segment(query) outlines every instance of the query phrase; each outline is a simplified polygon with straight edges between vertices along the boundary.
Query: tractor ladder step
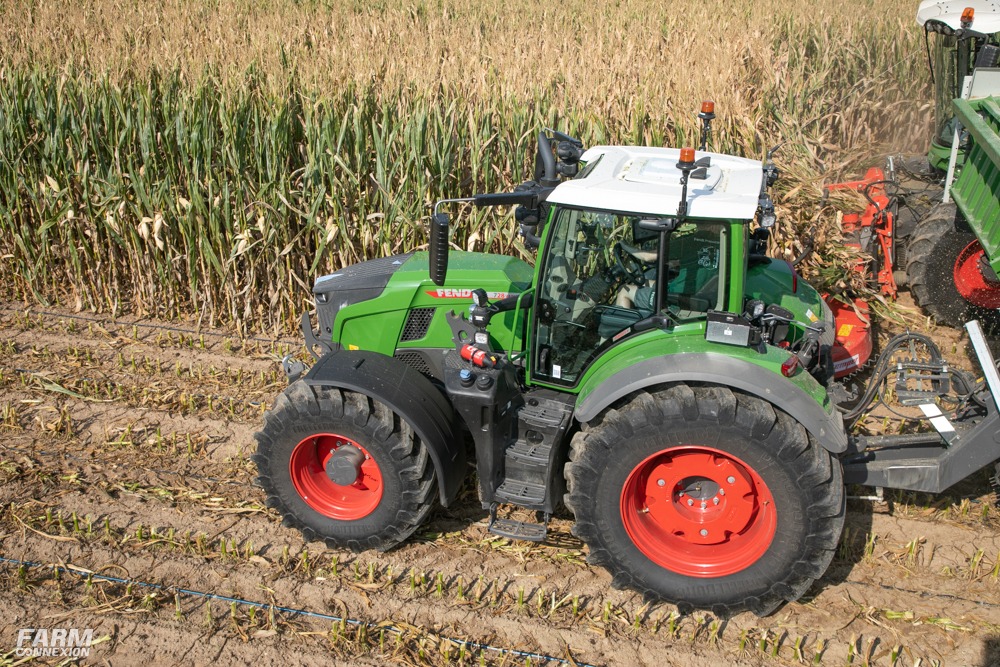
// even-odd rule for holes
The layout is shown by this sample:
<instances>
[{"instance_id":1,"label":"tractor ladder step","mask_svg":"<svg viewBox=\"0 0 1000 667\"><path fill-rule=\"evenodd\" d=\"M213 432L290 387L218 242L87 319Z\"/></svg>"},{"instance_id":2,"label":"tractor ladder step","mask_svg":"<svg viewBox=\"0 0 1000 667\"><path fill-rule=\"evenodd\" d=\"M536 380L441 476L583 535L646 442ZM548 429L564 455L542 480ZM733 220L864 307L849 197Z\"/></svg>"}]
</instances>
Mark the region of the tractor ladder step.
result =
<instances>
[{"instance_id":1,"label":"tractor ladder step","mask_svg":"<svg viewBox=\"0 0 1000 667\"><path fill-rule=\"evenodd\" d=\"M542 466L548 466L551 449L551 444L547 444L533 445L519 440L507 448L506 455L511 462L519 462L525 465Z\"/></svg>"},{"instance_id":2,"label":"tractor ladder step","mask_svg":"<svg viewBox=\"0 0 1000 667\"><path fill-rule=\"evenodd\" d=\"M504 452L504 471L503 480L493 493L492 502L511 503L531 510L551 512L562 498L565 491L559 466L558 449L572 418L572 406L562 397L548 397L546 393L539 391L528 396L525 404L518 409L518 435L516 440L508 445Z\"/></svg>"},{"instance_id":3,"label":"tractor ladder step","mask_svg":"<svg viewBox=\"0 0 1000 667\"><path fill-rule=\"evenodd\" d=\"M547 525L500 518L492 518L488 530L493 534L511 539L523 540L537 542L541 542L545 540L547 532Z\"/></svg>"},{"instance_id":4,"label":"tractor ladder step","mask_svg":"<svg viewBox=\"0 0 1000 667\"><path fill-rule=\"evenodd\" d=\"M572 412L572 407L564 402L555 400L542 398L535 401L537 405L527 405L521 408L519 414L520 419L524 421L526 425L538 428L557 428L564 427L568 421L568 417Z\"/></svg>"},{"instance_id":5,"label":"tractor ladder step","mask_svg":"<svg viewBox=\"0 0 1000 667\"><path fill-rule=\"evenodd\" d=\"M496 501L501 502L511 503L519 505L537 505L543 501L545 494L545 489L544 485L521 482L506 479L495 492L495 497Z\"/></svg>"}]
</instances>

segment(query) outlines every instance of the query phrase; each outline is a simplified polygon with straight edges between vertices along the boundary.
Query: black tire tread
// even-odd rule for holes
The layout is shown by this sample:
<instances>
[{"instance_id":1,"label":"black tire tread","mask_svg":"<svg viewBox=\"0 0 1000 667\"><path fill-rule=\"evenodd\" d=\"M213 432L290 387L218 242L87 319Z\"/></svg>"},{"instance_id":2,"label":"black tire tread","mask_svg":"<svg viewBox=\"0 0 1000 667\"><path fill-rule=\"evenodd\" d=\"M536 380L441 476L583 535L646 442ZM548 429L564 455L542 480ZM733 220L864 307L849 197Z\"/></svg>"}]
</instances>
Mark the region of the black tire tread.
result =
<instances>
[{"instance_id":1,"label":"black tire tread","mask_svg":"<svg viewBox=\"0 0 1000 667\"><path fill-rule=\"evenodd\" d=\"M258 445L257 452L250 457L262 471L271 458L272 436L281 432L301 417L309 416L333 420L344 419L351 421L378 442L386 443L394 440L388 450L389 455L402 465L403 501L393 520L386 526L380 535L361 540L352 539L344 540L318 535L315 530L305 525L281 499L273 481L263 473L254 480L266 493L265 506L277 510L282 516L282 526L299 530L307 541L324 541L328 548L346 547L356 553L369 549L385 551L401 543L417 529L433 508L437 499L437 481L427 447L421 442L408 423L384 404L361 393L330 387L320 387L296 381L277 397L271 410L264 412L264 427L254 436Z\"/></svg>"},{"instance_id":2,"label":"black tire tread","mask_svg":"<svg viewBox=\"0 0 1000 667\"><path fill-rule=\"evenodd\" d=\"M590 546L588 563L605 567L612 574L612 586L629 588L642 594L645 600L663 600L677 605L682 614L701 606L697 600L667 599L657 592L641 585L616 562L609 550L602 546L600 533L594 519L592 493L603 459L618 440L631 437L633 432L647 425L659 427L673 420L706 421L724 425L734 422L760 438L777 445L780 458L794 462L800 483L807 489L809 510L805 550L784 579L774 582L765 595L746 598L731 605L713 604L710 610L719 617L729 617L746 609L762 617L770 614L784 601L796 601L825 572L833 557L842 532L846 508L841 466L800 424L787 414L757 397L721 386L690 387L684 383L654 391L641 391L600 415L573 437L565 470L567 485L565 504L576 517L572 532Z\"/></svg>"},{"instance_id":3,"label":"black tire tread","mask_svg":"<svg viewBox=\"0 0 1000 667\"><path fill-rule=\"evenodd\" d=\"M953 284L948 288L941 280L952 281L951 274L955 257L948 258L942 250L948 236L961 232L956 229L957 207L953 204L938 204L916 225L906 252L906 271L909 288L917 304L943 324L955 327L962 326L967 303Z\"/></svg>"}]
</instances>

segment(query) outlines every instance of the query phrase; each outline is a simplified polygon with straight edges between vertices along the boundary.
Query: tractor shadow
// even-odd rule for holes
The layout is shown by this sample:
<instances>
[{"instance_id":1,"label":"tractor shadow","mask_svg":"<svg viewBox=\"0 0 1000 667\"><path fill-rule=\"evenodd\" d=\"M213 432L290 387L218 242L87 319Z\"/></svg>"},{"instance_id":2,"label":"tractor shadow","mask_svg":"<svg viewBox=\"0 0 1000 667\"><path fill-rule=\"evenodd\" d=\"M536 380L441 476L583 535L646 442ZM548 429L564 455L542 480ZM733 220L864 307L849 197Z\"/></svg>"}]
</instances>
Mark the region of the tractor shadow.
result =
<instances>
[{"instance_id":1,"label":"tractor shadow","mask_svg":"<svg viewBox=\"0 0 1000 667\"><path fill-rule=\"evenodd\" d=\"M974 667L1000 667L1000 637L996 636L992 636L983 640L982 651L981 655L978 661L974 663Z\"/></svg>"}]
</instances>

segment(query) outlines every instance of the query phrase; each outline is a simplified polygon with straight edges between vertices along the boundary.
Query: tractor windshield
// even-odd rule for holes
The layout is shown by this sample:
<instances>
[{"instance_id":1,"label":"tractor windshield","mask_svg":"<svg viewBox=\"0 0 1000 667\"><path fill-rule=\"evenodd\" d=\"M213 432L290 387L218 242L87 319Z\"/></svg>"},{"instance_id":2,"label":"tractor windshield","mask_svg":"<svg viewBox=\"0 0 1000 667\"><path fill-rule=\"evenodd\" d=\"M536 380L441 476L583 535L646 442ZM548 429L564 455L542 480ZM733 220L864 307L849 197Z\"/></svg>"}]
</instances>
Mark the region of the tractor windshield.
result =
<instances>
[{"instance_id":1,"label":"tractor windshield","mask_svg":"<svg viewBox=\"0 0 1000 667\"><path fill-rule=\"evenodd\" d=\"M555 212L546 247L537 294L533 375L541 381L574 385L588 365L602 351L632 333L630 325L653 314L656 302L657 264L660 234L639 228L640 217L598 211L561 208ZM702 317L711 309L724 309L727 281L728 225L720 221L697 220L683 224L669 236L667 290L664 306L677 321Z\"/></svg>"}]
</instances>

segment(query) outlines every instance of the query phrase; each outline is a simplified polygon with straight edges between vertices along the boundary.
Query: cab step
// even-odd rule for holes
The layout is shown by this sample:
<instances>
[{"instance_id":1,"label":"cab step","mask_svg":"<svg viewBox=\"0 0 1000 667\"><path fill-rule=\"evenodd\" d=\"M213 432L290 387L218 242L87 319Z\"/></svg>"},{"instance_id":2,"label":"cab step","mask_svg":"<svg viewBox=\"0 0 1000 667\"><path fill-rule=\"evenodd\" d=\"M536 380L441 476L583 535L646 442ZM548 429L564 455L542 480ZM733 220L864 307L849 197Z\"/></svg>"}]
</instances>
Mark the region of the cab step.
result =
<instances>
[{"instance_id":1,"label":"cab step","mask_svg":"<svg viewBox=\"0 0 1000 667\"><path fill-rule=\"evenodd\" d=\"M551 513L560 502L565 491L561 468L563 461L559 452L565 450L564 437L571 423L573 406L569 399L554 392L536 391L526 395L526 403L517 410L517 438L504 449L503 479L487 502L511 503L528 509Z\"/></svg>"},{"instance_id":2,"label":"cab step","mask_svg":"<svg viewBox=\"0 0 1000 667\"><path fill-rule=\"evenodd\" d=\"M493 534L511 539L522 540L536 542L542 542L546 539L547 531L547 525L529 522L519 521L495 517L491 519L488 530Z\"/></svg>"},{"instance_id":3,"label":"cab step","mask_svg":"<svg viewBox=\"0 0 1000 667\"><path fill-rule=\"evenodd\" d=\"M505 479L495 493L495 499L499 502L511 503L523 506L540 504L544 500L545 494L545 486L528 482L523 482Z\"/></svg>"},{"instance_id":4,"label":"cab step","mask_svg":"<svg viewBox=\"0 0 1000 667\"><path fill-rule=\"evenodd\" d=\"M497 504L493 503L490 507L489 522L488 530L493 534L506 538L536 542L543 542L547 535L547 525L551 515L548 512L544 513L544 520L541 524L532 522L501 518L497 518Z\"/></svg>"}]
</instances>

